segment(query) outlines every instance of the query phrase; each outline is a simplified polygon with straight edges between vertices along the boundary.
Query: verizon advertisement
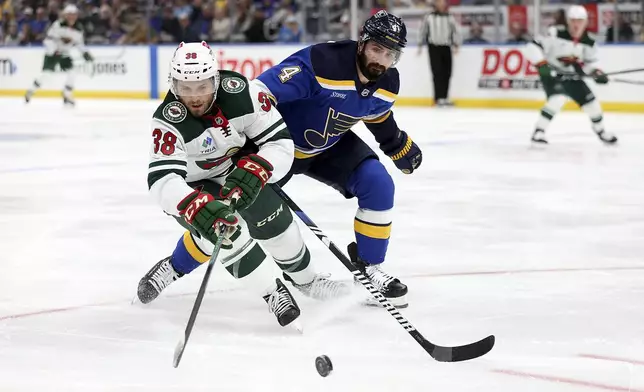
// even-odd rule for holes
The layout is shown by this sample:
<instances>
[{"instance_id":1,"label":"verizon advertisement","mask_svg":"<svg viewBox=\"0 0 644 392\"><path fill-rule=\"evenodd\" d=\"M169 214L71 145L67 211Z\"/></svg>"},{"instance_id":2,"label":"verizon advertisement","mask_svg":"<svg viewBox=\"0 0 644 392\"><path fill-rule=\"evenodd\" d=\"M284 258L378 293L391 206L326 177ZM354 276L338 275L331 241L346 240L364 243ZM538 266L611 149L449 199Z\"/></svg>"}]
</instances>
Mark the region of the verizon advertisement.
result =
<instances>
[{"instance_id":1,"label":"verizon advertisement","mask_svg":"<svg viewBox=\"0 0 644 392\"><path fill-rule=\"evenodd\" d=\"M249 79L254 79L264 71L281 61L293 53L302 48L302 46L292 45L279 46L275 45L265 46L256 45L240 46L230 46L226 45L219 48L212 45L214 51L219 61L220 69L230 70L241 73ZM158 48L158 84L159 94L163 95L169 88L168 82L169 64L176 48L163 46Z\"/></svg>"}]
</instances>

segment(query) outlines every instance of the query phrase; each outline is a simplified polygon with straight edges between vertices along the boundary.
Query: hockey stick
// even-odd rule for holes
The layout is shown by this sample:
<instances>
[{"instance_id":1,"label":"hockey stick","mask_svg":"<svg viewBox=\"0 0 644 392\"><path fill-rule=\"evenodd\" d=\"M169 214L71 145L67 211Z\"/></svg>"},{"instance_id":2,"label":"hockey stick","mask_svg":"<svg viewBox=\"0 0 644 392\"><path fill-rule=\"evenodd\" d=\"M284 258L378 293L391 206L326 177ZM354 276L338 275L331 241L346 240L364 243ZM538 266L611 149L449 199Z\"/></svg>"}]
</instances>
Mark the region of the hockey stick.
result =
<instances>
[{"instance_id":1,"label":"hockey stick","mask_svg":"<svg viewBox=\"0 0 644 392\"><path fill-rule=\"evenodd\" d=\"M644 68L639 68L637 69L627 69L625 70L612 72L606 73L607 76L614 75L623 74L640 72L644 72Z\"/></svg>"},{"instance_id":2,"label":"hockey stick","mask_svg":"<svg viewBox=\"0 0 644 392\"><path fill-rule=\"evenodd\" d=\"M187 324L185 330L183 338L179 341L174 351L173 363L173 367L177 368L181 359L192 330L203 299L205 295L206 290L211 273L224 239L224 233L226 229L225 225L221 224L217 234L218 236L204 276L194 304Z\"/></svg>"},{"instance_id":3,"label":"hockey stick","mask_svg":"<svg viewBox=\"0 0 644 392\"><path fill-rule=\"evenodd\" d=\"M371 294L389 313L425 350L431 357L440 362L456 362L469 360L477 358L486 354L493 348L495 341L495 337L491 335L479 341L463 346L450 347L438 346L425 339L417 329L405 318L400 313L370 282L364 275L347 257L315 224L277 184L273 184L273 188L283 200L310 229L344 265Z\"/></svg>"},{"instance_id":4,"label":"hockey stick","mask_svg":"<svg viewBox=\"0 0 644 392\"><path fill-rule=\"evenodd\" d=\"M613 82L617 82L620 83L636 85L644 85L644 81L629 80L621 79L609 79Z\"/></svg>"}]
</instances>

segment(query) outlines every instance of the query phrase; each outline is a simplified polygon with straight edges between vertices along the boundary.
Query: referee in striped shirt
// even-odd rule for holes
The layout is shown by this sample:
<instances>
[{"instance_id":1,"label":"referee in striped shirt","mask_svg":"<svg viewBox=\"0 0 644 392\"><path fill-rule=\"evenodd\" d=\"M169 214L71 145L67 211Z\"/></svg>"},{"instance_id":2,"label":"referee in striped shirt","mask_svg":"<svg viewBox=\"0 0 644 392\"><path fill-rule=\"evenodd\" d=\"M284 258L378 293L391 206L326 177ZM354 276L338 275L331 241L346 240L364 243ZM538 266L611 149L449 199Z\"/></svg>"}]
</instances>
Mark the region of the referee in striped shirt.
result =
<instances>
[{"instance_id":1,"label":"referee in striped shirt","mask_svg":"<svg viewBox=\"0 0 644 392\"><path fill-rule=\"evenodd\" d=\"M435 0L434 11L424 16L420 30L418 53L420 56L424 44L428 45L429 60L433 77L434 91L434 101L439 106L451 106L452 104L448 99L449 82L451 77L452 69L452 51L456 54L461 43L461 38L456 21L453 16L448 13L446 0Z\"/></svg>"}]
</instances>

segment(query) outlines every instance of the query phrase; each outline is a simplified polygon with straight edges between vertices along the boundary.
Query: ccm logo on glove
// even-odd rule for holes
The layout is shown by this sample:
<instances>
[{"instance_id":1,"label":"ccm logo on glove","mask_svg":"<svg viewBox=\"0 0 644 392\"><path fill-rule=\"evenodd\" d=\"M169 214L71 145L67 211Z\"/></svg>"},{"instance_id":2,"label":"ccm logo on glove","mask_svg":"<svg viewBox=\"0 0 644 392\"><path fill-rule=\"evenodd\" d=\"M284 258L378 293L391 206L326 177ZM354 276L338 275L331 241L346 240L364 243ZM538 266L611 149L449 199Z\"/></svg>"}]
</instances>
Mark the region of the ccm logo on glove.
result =
<instances>
[{"instance_id":1,"label":"ccm logo on glove","mask_svg":"<svg viewBox=\"0 0 644 392\"><path fill-rule=\"evenodd\" d=\"M238 166L247 171L253 174L259 178L262 183L262 187L270 179L271 175L269 172L260 165L250 160L242 158L238 163Z\"/></svg>"},{"instance_id":2,"label":"ccm logo on glove","mask_svg":"<svg viewBox=\"0 0 644 392\"><path fill-rule=\"evenodd\" d=\"M196 198L190 202L185 211L181 211L188 223L192 224L194 219L194 215L206 204L211 201L214 201L214 197L210 194L206 193L199 193L197 198Z\"/></svg>"}]
</instances>

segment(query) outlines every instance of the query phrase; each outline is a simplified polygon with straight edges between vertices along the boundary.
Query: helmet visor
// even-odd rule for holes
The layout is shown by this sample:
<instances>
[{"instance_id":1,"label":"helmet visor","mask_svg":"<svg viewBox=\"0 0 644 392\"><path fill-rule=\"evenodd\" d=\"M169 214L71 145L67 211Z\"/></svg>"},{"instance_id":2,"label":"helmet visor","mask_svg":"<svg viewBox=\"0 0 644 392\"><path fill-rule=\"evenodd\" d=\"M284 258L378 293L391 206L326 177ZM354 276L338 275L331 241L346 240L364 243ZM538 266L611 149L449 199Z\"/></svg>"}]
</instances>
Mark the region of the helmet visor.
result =
<instances>
[{"instance_id":1,"label":"helmet visor","mask_svg":"<svg viewBox=\"0 0 644 392\"><path fill-rule=\"evenodd\" d=\"M400 49L396 49L388 46L375 39L368 41L364 49L368 59L377 61L381 64L384 64L388 66L392 66L396 64L400 59L402 52Z\"/></svg>"},{"instance_id":2,"label":"helmet visor","mask_svg":"<svg viewBox=\"0 0 644 392\"><path fill-rule=\"evenodd\" d=\"M172 89L173 93L177 96L184 97L190 97L210 95L215 95L217 87L215 79L216 78L212 77L204 80L194 81L185 81L174 79L172 81Z\"/></svg>"}]
</instances>

